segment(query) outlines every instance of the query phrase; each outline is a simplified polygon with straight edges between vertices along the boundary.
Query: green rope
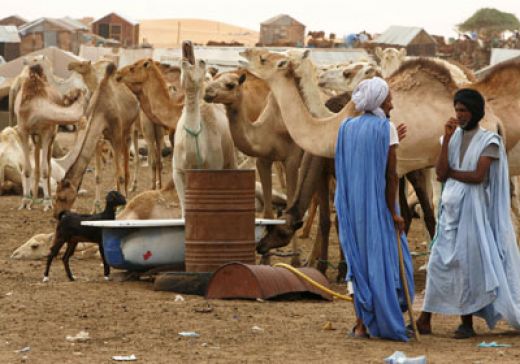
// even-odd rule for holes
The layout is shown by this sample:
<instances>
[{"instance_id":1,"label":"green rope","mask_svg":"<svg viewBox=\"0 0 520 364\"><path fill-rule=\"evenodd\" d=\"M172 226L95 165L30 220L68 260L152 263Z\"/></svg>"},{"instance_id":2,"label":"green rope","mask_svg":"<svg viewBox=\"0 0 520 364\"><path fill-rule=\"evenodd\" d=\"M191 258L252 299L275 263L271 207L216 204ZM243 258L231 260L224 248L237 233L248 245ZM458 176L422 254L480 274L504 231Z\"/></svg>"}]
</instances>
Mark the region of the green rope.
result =
<instances>
[{"instance_id":1,"label":"green rope","mask_svg":"<svg viewBox=\"0 0 520 364\"><path fill-rule=\"evenodd\" d=\"M199 166L197 167L201 170L203 162L200 152L199 141L199 136L202 130L202 123L199 124L199 129L198 131L194 131L183 125L183 129L190 135L195 138L196 149L197 161Z\"/></svg>"}]
</instances>

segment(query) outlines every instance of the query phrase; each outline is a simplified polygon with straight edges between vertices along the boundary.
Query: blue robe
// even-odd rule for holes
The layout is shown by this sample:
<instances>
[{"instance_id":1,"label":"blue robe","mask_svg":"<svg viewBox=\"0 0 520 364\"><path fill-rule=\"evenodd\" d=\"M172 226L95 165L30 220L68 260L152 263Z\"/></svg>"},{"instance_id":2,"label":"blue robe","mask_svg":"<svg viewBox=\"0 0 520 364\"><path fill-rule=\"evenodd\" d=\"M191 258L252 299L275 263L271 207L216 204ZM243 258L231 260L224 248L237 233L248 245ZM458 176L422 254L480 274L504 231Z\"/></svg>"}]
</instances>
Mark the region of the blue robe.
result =
<instances>
[{"instance_id":1,"label":"blue robe","mask_svg":"<svg viewBox=\"0 0 520 364\"><path fill-rule=\"evenodd\" d=\"M403 341L408 340L402 312L407 308L400 277L397 238L393 220L386 201L386 170L389 147L390 121L370 114L363 115L346 121L340 127L336 149L335 161L337 184L335 204L339 221L340 241L349 269L347 279L352 281L354 289L354 302L357 313L372 336ZM407 278L412 299L414 291L412 262L405 236L401 236Z\"/></svg>"},{"instance_id":2,"label":"blue robe","mask_svg":"<svg viewBox=\"0 0 520 364\"><path fill-rule=\"evenodd\" d=\"M462 131L459 127L455 132L449 143L448 157L450 168L463 171L471 171L475 170L483 150L492 143L499 146L499 158L491 163L488 181L480 184L470 184L451 179L446 181L441 197L440 214L437 238L431 252L428 268L424 311L456 315L475 314L485 319L489 327L493 328L499 320L503 318L516 328L520 330L520 258L510 214L509 180L507 158L501 138L495 133L481 129L472 139L461 164L460 161L460 148L462 140Z\"/></svg>"}]
</instances>

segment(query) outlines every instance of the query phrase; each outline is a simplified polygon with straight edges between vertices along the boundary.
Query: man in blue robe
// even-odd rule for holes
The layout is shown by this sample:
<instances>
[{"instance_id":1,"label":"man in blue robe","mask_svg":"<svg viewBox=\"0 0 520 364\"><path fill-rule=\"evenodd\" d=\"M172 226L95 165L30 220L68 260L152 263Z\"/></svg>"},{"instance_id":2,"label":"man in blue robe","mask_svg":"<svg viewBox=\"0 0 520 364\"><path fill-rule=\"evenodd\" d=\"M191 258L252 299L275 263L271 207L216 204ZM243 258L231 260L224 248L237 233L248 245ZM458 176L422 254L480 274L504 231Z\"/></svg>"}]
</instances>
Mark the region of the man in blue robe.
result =
<instances>
[{"instance_id":1,"label":"man in blue robe","mask_svg":"<svg viewBox=\"0 0 520 364\"><path fill-rule=\"evenodd\" d=\"M476 336L473 326L473 314L484 318L489 328L493 328L501 318L520 330L520 258L510 214L510 195L507 157L501 137L495 133L478 127L484 115L484 99L476 90L462 89L455 94L454 103L456 118L452 118L446 123L441 152L436 167L438 179L445 183L441 198L439 225L436 239L431 252L428 268L425 299L422 313L417 322L419 331L424 334L431 333L431 312L460 316L463 323L456 329L454 337L460 339Z\"/></svg>"},{"instance_id":2,"label":"man in blue robe","mask_svg":"<svg viewBox=\"0 0 520 364\"><path fill-rule=\"evenodd\" d=\"M357 321L351 335L355 337L365 337L372 336L396 340L408 341L407 333L402 313L407 308L403 285L400 277L396 225L400 229L407 277L410 293L414 293L412 264L406 239L402 232L405 223L396 210L397 175L396 170L396 150L398 143L398 134L395 127L387 118L392 107L391 96L388 85L383 79L376 77L360 83L353 93L352 99L358 111L365 112L360 116L346 120L340 127L336 148L335 161L337 184L335 203L339 222L340 240L349 271L346 279L352 283Z\"/></svg>"}]
</instances>

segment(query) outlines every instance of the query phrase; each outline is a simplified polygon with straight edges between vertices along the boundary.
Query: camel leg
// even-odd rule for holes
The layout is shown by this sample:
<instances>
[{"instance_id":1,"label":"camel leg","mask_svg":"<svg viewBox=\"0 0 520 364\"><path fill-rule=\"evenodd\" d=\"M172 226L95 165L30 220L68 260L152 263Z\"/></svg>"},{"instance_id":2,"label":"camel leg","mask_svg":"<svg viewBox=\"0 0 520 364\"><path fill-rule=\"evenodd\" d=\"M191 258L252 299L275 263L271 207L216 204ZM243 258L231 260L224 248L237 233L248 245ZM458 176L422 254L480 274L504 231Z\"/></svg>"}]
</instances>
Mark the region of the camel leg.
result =
<instances>
[{"instance_id":1,"label":"camel leg","mask_svg":"<svg viewBox=\"0 0 520 364\"><path fill-rule=\"evenodd\" d=\"M183 219L185 215L185 206L184 204L185 200L184 179L184 175L183 171L175 168L175 166L174 165L173 172L173 179L176 191L179 198L179 201L181 209L181 215Z\"/></svg>"},{"instance_id":2,"label":"camel leg","mask_svg":"<svg viewBox=\"0 0 520 364\"><path fill-rule=\"evenodd\" d=\"M412 214L408 205L407 195L406 190L406 181L404 176L399 179L399 186L398 190L399 202L400 212L405 222L405 232L407 235L411 224Z\"/></svg>"},{"instance_id":3,"label":"camel leg","mask_svg":"<svg viewBox=\"0 0 520 364\"><path fill-rule=\"evenodd\" d=\"M138 146L138 130L135 126L131 129L133 129L132 134L132 141L134 148L134 173L130 191L134 193L137 189L138 178L140 165L140 160Z\"/></svg>"},{"instance_id":4,"label":"camel leg","mask_svg":"<svg viewBox=\"0 0 520 364\"><path fill-rule=\"evenodd\" d=\"M101 201L101 179L102 167L103 163L102 162L103 146L104 140L98 140L96 145L95 166L95 196L93 210L94 213L98 212L102 210Z\"/></svg>"},{"instance_id":5,"label":"camel leg","mask_svg":"<svg viewBox=\"0 0 520 364\"><path fill-rule=\"evenodd\" d=\"M122 135L117 135L113 138L112 143L114 155L114 163L116 167L116 174L115 172L116 177L117 191L125 195L126 197L127 193L125 186L125 161L120 159L122 158L125 159L125 155L128 156L128 149L126 148L122 139Z\"/></svg>"},{"instance_id":6,"label":"camel leg","mask_svg":"<svg viewBox=\"0 0 520 364\"><path fill-rule=\"evenodd\" d=\"M286 175L287 199L288 205L292 205L295 195L297 187L299 167L301 160L302 153L298 151L298 154L292 157L285 160L284 164ZM292 248L295 253L299 252L298 242L298 238L295 233L292 239ZM293 256L291 264L294 266L301 266L300 257L298 255Z\"/></svg>"},{"instance_id":7,"label":"camel leg","mask_svg":"<svg viewBox=\"0 0 520 364\"><path fill-rule=\"evenodd\" d=\"M272 161L264 158L257 158L256 163L257 168L262 186L262 188L264 199L264 218L270 219L274 218L273 210L272 205L272 177L271 173Z\"/></svg>"},{"instance_id":8,"label":"camel leg","mask_svg":"<svg viewBox=\"0 0 520 364\"><path fill-rule=\"evenodd\" d=\"M162 187L162 151L164 143L164 134L163 127L158 125L154 125L155 133L154 132L155 138L155 171L154 171L156 178L156 188L161 189Z\"/></svg>"},{"instance_id":9,"label":"camel leg","mask_svg":"<svg viewBox=\"0 0 520 364\"><path fill-rule=\"evenodd\" d=\"M52 154L52 143L54 139L52 135L43 135L42 138L42 175L44 183L43 186L43 191L44 195L43 202L43 210L46 211L50 210L52 208L51 191L50 181L51 169L51 164L50 162Z\"/></svg>"},{"instance_id":10,"label":"camel leg","mask_svg":"<svg viewBox=\"0 0 520 364\"><path fill-rule=\"evenodd\" d=\"M311 228L314 221L318 206L318 196L315 194L312 199L311 204L309 208L307 218L306 220L300 236L302 238L308 238L310 233Z\"/></svg>"},{"instance_id":11,"label":"camel leg","mask_svg":"<svg viewBox=\"0 0 520 364\"><path fill-rule=\"evenodd\" d=\"M278 162L275 162L275 170L279 180L280 185L282 190L286 190L286 181L284 177L285 175L283 168L284 170L282 163Z\"/></svg>"},{"instance_id":12,"label":"camel leg","mask_svg":"<svg viewBox=\"0 0 520 364\"><path fill-rule=\"evenodd\" d=\"M148 152L147 157L148 165L150 169L152 178L152 184L151 189L154 190L157 188L157 179L156 162L157 150L155 130L151 121L145 116L141 118L141 124L143 136L145 140L147 146Z\"/></svg>"},{"instance_id":13,"label":"camel leg","mask_svg":"<svg viewBox=\"0 0 520 364\"><path fill-rule=\"evenodd\" d=\"M32 173L32 167L30 161L30 153L29 138L27 134L23 132L19 132L23 154L24 161L22 168L22 181L23 195L21 204L18 209L22 209L26 208L30 210L32 201L30 194L30 177Z\"/></svg>"},{"instance_id":14,"label":"camel leg","mask_svg":"<svg viewBox=\"0 0 520 364\"><path fill-rule=\"evenodd\" d=\"M433 239L435 232L435 224L436 224L434 215L433 210L431 206L428 194L426 185L429 181L426 180L426 177L422 170L417 170L407 174L408 179L414 188L424 214L424 221L429 234L431 239Z\"/></svg>"},{"instance_id":15,"label":"camel leg","mask_svg":"<svg viewBox=\"0 0 520 364\"><path fill-rule=\"evenodd\" d=\"M510 177L510 194L511 198L512 220L515 231L516 236L519 236L520 232L519 224L520 218L520 208L518 191L519 187L519 181L517 176Z\"/></svg>"},{"instance_id":16,"label":"camel leg","mask_svg":"<svg viewBox=\"0 0 520 364\"><path fill-rule=\"evenodd\" d=\"M34 177L32 181L33 184L32 189L32 199L35 200L38 198L39 184L41 176L40 170L41 162L40 156L42 145L41 135L34 135L32 139L34 144L34 174L33 172Z\"/></svg>"},{"instance_id":17,"label":"camel leg","mask_svg":"<svg viewBox=\"0 0 520 364\"><path fill-rule=\"evenodd\" d=\"M122 148L118 150L123 153L123 165L124 179L123 184L124 192L124 196L128 196L128 186L130 179L129 166L130 150L129 146L131 138L128 138L124 137L122 141Z\"/></svg>"}]
</instances>

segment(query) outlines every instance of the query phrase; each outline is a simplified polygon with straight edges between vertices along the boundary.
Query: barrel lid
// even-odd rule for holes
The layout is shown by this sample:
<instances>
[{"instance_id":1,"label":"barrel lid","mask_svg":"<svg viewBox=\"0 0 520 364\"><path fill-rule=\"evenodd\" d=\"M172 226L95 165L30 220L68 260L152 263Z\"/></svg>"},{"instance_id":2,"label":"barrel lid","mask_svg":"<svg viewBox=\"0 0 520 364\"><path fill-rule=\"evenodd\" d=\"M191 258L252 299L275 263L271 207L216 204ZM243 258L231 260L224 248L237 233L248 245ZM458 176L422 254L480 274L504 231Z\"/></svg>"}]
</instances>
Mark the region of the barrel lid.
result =
<instances>
[{"instance_id":1,"label":"barrel lid","mask_svg":"<svg viewBox=\"0 0 520 364\"><path fill-rule=\"evenodd\" d=\"M87 221L82 221L81 225L87 226L100 227L117 228L140 227L157 227L180 226L185 226L185 219L150 219L148 220L109 220ZM259 219L255 219L255 225L259 226L272 225L281 225L285 223L285 220L267 219L257 218Z\"/></svg>"}]
</instances>

